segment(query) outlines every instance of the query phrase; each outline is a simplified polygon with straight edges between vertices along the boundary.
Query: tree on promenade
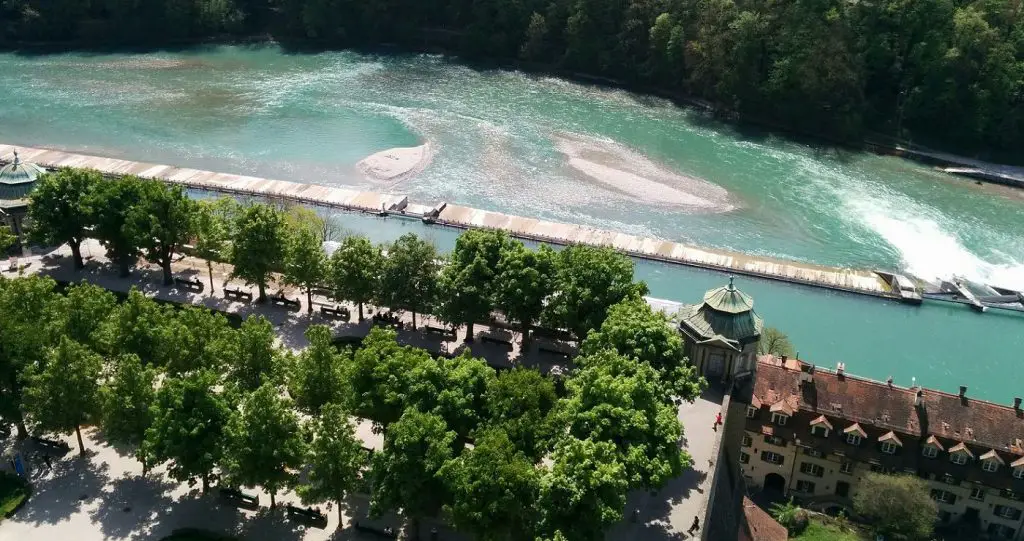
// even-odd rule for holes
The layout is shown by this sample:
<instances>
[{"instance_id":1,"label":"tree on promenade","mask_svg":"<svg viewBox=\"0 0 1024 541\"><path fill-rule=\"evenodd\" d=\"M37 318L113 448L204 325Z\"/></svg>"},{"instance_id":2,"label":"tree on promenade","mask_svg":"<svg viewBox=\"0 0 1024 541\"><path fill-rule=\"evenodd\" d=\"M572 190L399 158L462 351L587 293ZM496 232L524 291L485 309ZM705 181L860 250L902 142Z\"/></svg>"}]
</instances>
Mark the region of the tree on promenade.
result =
<instances>
[{"instance_id":1,"label":"tree on promenade","mask_svg":"<svg viewBox=\"0 0 1024 541\"><path fill-rule=\"evenodd\" d=\"M656 490L691 464L691 457L679 448L682 429L677 417L677 408L668 398L659 373L648 364L624 357L610 350L605 350L579 360L580 370L566 382L568 396L563 400L562 409L569 423L569 433L575 438L614 443L618 456L617 461L625 467L631 486Z\"/></svg>"},{"instance_id":2,"label":"tree on promenade","mask_svg":"<svg viewBox=\"0 0 1024 541\"><path fill-rule=\"evenodd\" d=\"M266 287L272 271L281 267L284 262L287 234L284 218L281 213L272 207L264 204L255 204L245 208L239 213L235 226L231 254L231 262L234 266L231 278L241 278L248 284L256 284L259 292L258 302L266 302Z\"/></svg>"},{"instance_id":3,"label":"tree on promenade","mask_svg":"<svg viewBox=\"0 0 1024 541\"><path fill-rule=\"evenodd\" d=\"M209 369L217 371L229 365L235 350L231 347L238 331L234 330L224 315L201 306L184 306L176 311L168 325L169 329L167 338L168 346L164 368L168 374L179 374L198 369Z\"/></svg>"},{"instance_id":4,"label":"tree on promenade","mask_svg":"<svg viewBox=\"0 0 1024 541\"><path fill-rule=\"evenodd\" d=\"M511 370L502 371L493 379L489 381L485 396L485 422L490 426L500 427L516 448L534 461L538 461L549 449L550 440L558 433L559 425L553 414L558 401L558 397L553 381L534 369L518 367Z\"/></svg>"},{"instance_id":5,"label":"tree on promenade","mask_svg":"<svg viewBox=\"0 0 1024 541\"><path fill-rule=\"evenodd\" d=\"M284 278L286 283L299 287L305 290L307 297L307 310L309 314L313 314L312 292L315 287L323 285L326 277L327 258L318 236L313 232L303 229L299 229L290 232L287 239L284 266Z\"/></svg>"},{"instance_id":6,"label":"tree on promenade","mask_svg":"<svg viewBox=\"0 0 1024 541\"><path fill-rule=\"evenodd\" d=\"M174 284L171 266L173 258L182 245L191 240L196 230L197 204L186 195L182 187L169 185L156 181L142 181L142 199L139 204L133 207L129 220L132 224L131 228L139 231L141 246L145 251L147 259L160 265L163 273L163 285Z\"/></svg>"},{"instance_id":7,"label":"tree on promenade","mask_svg":"<svg viewBox=\"0 0 1024 541\"><path fill-rule=\"evenodd\" d=\"M494 286L496 307L501 310L509 321L519 324L524 344L530 344L530 327L539 320L544 309L544 303L554 292L556 276L556 253L549 247L543 244L536 250L531 250L519 243L515 243L505 252L498 263Z\"/></svg>"},{"instance_id":8,"label":"tree on promenade","mask_svg":"<svg viewBox=\"0 0 1024 541\"><path fill-rule=\"evenodd\" d=\"M228 379L243 391L254 391L266 383L278 383L284 374L280 350L275 346L276 336L273 325L262 315L251 315L242 324L239 330L231 334L228 342L224 347L229 348L223 354L228 361Z\"/></svg>"},{"instance_id":9,"label":"tree on promenade","mask_svg":"<svg viewBox=\"0 0 1024 541\"><path fill-rule=\"evenodd\" d=\"M398 346L395 330L373 327L363 341L362 346L353 355L352 362L347 374L352 394L352 409L359 415L370 419L385 429L397 420L409 405L413 376L421 364L434 362L429 353L419 348Z\"/></svg>"},{"instance_id":10,"label":"tree on promenade","mask_svg":"<svg viewBox=\"0 0 1024 541\"><path fill-rule=\"evenodd\" d=\"M504 231L467 230L458 237L454 249L449 255L447 263L443 268L439 280L440 301L438 315L447 322L467 325L465 341L473 341L473 330L475 322L488 320L495 304L494 297L496 271L500 260L517 242L510 239Z\"/></svg>"},{"instance_id":11,"label":"tree on promenade","mask_svg":"<svg viewBox=\"0 0 1024 541\"><path fill-rule=\"evenodd\" d=\"M299 407L313 415L319 414L323 407L332 403L342 403L346 397L347 382L345 376L346 354L339 353L332 343L330 329L323 325L313 325L306 330L305 335L310 344L299 355L292 367L289 379L289 390Z\"/></svg>"},{"instance_id":12,"label":"tree on promenade","mask_svg":"<svg viewBox=\"0 0 1024 541\"><path fill-rule=\"evenodd\" d=\"M26 367L44 364L48 348L53 344L53 326L49 318L54 314L53 304L59 302L59 296L55 291L56 284L51 278L34 275L0 280L0 312L3 316L3 323L0 327L0 394L0 413L7 419L17 424L18 438L28 437L22 410L23 388L25 383L24 374Z\"/></svg>"},{"instance_id":13,"label":"tree on promenade","mask_svg":"<svg viewBox=\"0 0 1024 541\"><path fill-rule=\"evenodd\" d=\"M47 317L55 326L55 331L66 335L70 338L98 352L102 352L103 326L117 308L117 300L113 293L96 285L83 281L68 287L63 295L55 296L54 302L50 304L51 312Z\"/></svg>"},{"instance_id":14,"label":"tree on promenade","mask_svg":"<svg viewBox=\"0 0 1024 541\"><path fill-rule=\"evenodd\" d=\"M149 230L143 228L139 220L132 217L138 212L137 208L145 204L147 188L144 181L136 177L128 176L115 180L111 180L100 183L90 196L88 205L92 210L95 237L101 242L106 249L107 257L118 266L120 277L127 277L142 252L142 247L149 242Z\"/></svg>"},{"instance_id":15,"label":"tree on promenade","mask_svg":"<svg viewBox=\"0 0 1024 541\"><path fill-rule=\"evenodd\" d=\"M386 430L383 450L374 455L371 470L374 488L371 501L371 513L376 515L391 510L399 510L412 521L412 530L418 533L420 518L437 512L444 503L444 484L438 472L453 457L453 446L456 436L454 432L449 431L443 419L436 415L420 412L410 408Z\"/></svg>"},{"instance_id":16,"label":"tree on promenade","mask_svg":"<svg viewBox=\"0 0 1024 541\"><path fill-rule=\"evenodd\" d=\"M208 489L212 471L221 463L224 449L224 429L228 422L233 409L224 395L214 390L218 385L218 379L215 373L208 371L196 371L178 378L170 377L165 379L157 392L156 401L153 411L153 423L146 432L145 444L146 456L155 465L169 460L168 474L172 478L179 481L188 481L191 487L199 478L204 494Z\"/></svg>"},{"instance_id":17,"label":"tree on promenade","mask_svg":"<svg viewBox=\"0 0 1024 541\"><path fill-rule=\"evenodd\" d=\"M795 350L787 335L780 330L774 327L765 327L758 343L758 354L769 354L777 356L793 356Z\"/></svg>"},{"instance_id":18,"label":"tree on promenade","mask_svg":"<svg viewBox=\"0 0 1024 541\"><path fill-rule=\"evenodd\" d=\"M332 292L332 296L337 300L345 300L356 303L358 307L358 317L361 322L364 318L364 304L372 301L377 291L384 260L380 247L372 244L365 236L349 236L341 241L341 246L331 255L327 280Z\"/></svg>"},{"instance_id":19,"label":"tree on promenade","mask_svg":"<svg viewBox=\"0 0 1024 541\"><path fill-rule=\"evenodd\" d=\"M342 528L343 502L347 495L356 490L363 470L369 463L369 458L356 434L351 420L343 407L338 404L326 404L321 411L320 417L315 421L313 429L313 438L308 455L309 468L307 482L298 487L297 492L304 503L309 504L331 501L336 504L339 520L338 528Z\"/></svg>"},{"instance_id":20,"label":"tree on promenade","mask_svg":"<svg viewBox=\"0 0 1024 541\"><path fill-rule=\"evenodd\" d=\"M99 379L103 368L103 358L88 348L66 337L61 337L59 344L48 351L44 365L29 368L24 395L25 406L34 423L44 430L50 430L62 433L75 432L81 455L86 454L80 428L81 424L100 411Z\"/></svg>"},{"instance_id":21,"label":"tree on promenade","mask_svg":"<svg viewBox=\"0 0 1024 541\"><path fill-rule=\"evenodd\" d=\"M149 465L143 444L146 434L153 421L153 406L155 402L156 392L154 388L157 372L154 368L145 366L135 354L120 355L114 362L112 376L101 388L101 424L105 437L110 441L135 447L137 457L142 463L145 472Z\"/></svg>"},{"instance_id":22,"label":"tree on promenade","mask_svg":"<svg viewBox=\"0 0 1024 541\"><path fill-rule=\"evenodd\" d=\"M502 429L485 429L474 439L474 448L447 462L439 473L452 497L449 509L456 528L469 533L483 541L506 541L518 539L532 539L538 513L536 506L540 485L540 475L532 460L517 450Z\"/></svg>"},{"instance_id":23,"label":"tree on promenade","mask_svg":"<svg viewBox=\"0 0 1024 541\"><path fill-rule=\"evenodd\" d=\"M167 331L175 316L173 307L160 303L148 297L133 286L127 298L115 308L110 316L97 332L102 336L98 341L101 345L102 353L109 355L134 354L138 356L143 363L164 367L168 358L176 349L171 342L174 336Z\"/></svg>"},{"instance_id":24,"label":"tree on promenade","mask_svg":"<svg viewBox=\"0 0 1024 541\"><path fill-rule=\"evenodd\" d=\"M239 205L233 198L227 197L199 201L195 216L195 247L197 256L206 261L209 279L211 296L215 293L213 277L213 264L217 261L224 261L229 259L230 242L234 235L233 229L236 222L239 209Z\"/></svg>"},{"instance_id":25,"label":"tree on promenade","mask_svg":"<svg viewBox=\"0 0 1024 541\"><path fill-rule=\"evenodd\" d=\"M645 283L633 283L633 261L611 248L598 248L574 244L558 253L557 264L556 293L552 297L547 307L546 320L548 325L569 330L582 340L590 330L600 328L610 307L628 297L648 293Z\"/></svg>"},{"instance_id":26,"label":"tree on promenade","mask_svg":"<svg viewBox=\"0 0 1024 541\"><path fill-rule=\"evenodd\" d=\"M237 486L261 486L270 493L271 507L275 506L276 494L283 489L291 488L297 481L296 471L304 465L306 449L301 426L289 399L281 395L276 386L268 383L263 385L245 397L238 408L232 415L225 429L226 439L223 466L230 483Z\"/></svg>"},{"instance_id":27,"label":"tree on promenade","mask_svg":"<svg viewBox=\"0 0 1024 541\"><path fill-rule=\"evenodd\" d=\"M416 329L416 314L433 309L437 301L439 264L436 248L430 243L411 233L407 233L388 246L387 255L384 261L378 293L379 304L398 310L408 310L412 312L414 329Z\"/></svg>"},{"instance_id":28,"label":"tree on promenade","mask_svg":"<svg viewBox=\"0 0 1024 541\"><path fill-rule=\"evenodd\" d=\"M609 348L623 355L648 363L659 372L669 394L691 402L699 396L706 384L686 358L682 338L663 313L655 310L640 296L631 296L611 307L599 330L589 333L581 346L582 360Z\"/></svg>"},{"instance_id":29,"label":"tree on promenade","mask_svg":"<svg viewBox=\"0 0 1024 541\"><path fill-rule=\"evenodd\" d=\"M861 482L854 497L854 510L863 517L876 533L887 538L911 541L931 540L937 513L936 502L930 497L930 488L925 481L913 475L893 475L874 473L868 473Z\"/></svg>"},{"instance_id":30,"label":"tree on promenade","mask_svg":"<svg viewBox=\"0 0 1024 541\"><path fill-rule=\"evenodd\" d=\"M88 229L92 224L93 212L89 202L94 191L104 181L100 173L94 170L62 168L39 177L30 196L29 211L29 220L33 225L29 236L35 241L45 245L53 245L67 243L71 248L75 269L84 269L84 261L81 252L81 242L86 239Z\"/></svg>"},{"instance_id":31,"label":"tree on promenade","mask_svg":"<svg viewBox=\"0 0 1024 541\"><path fill-rule=\"evenodd\" d=\"M440 357L432 362L426 361L418 363L411 374L411 385L409 393L410 404L418 410L439 415L444 419L449 429L454 431L464 442L479 425L486 410L486 392L495 376L495 370L482 359L472 357L471 352L467 349L453 359Z\"/></svg>"}]
</instances>

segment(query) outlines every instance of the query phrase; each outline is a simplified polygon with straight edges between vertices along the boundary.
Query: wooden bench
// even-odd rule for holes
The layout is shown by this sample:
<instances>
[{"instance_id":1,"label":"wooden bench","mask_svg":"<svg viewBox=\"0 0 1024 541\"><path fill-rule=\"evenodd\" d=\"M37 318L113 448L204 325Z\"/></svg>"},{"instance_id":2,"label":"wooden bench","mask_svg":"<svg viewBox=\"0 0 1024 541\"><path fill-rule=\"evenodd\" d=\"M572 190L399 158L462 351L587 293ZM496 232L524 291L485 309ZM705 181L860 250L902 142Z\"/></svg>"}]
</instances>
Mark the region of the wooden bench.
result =
<instances>
[{"instance_id":1,"label":"wooden bench","mask_svg":"<svg viewBox=\"0 0 1024 541\"><path fill-rule=\"evenodd\" d=\"M372 317L374 324L377 324L391 327L400 330L404 329L404 323L396 316L377 314Z\"/></svg>"},{"instance_id":2,"label":"wooden bench","mask_svg":"<svg viewBox=\"0 0 1024 541\"><path fill-rule=\"evenodd\" d=\"M184 287L184 288L194 292L201 293L204 291L204 286L203 282L197 279L193 278L189 278L175 277L174 280L175 284Z\"/></svg>"},{"instance_id":3,"label":"wooden bench","mask_svg":"<svg viewBox=\"0 0 1024 541\"><path fill-rule=\"evenodd\" d=\"M258 495L250 495L245 493L238 489L232 488L220 488L219 491L220 496L226 500L237 505L256 508L259 507L259 499Z\"/></svg>"},{"instance_id":4,"label":"wooden bench","mask_svg":"<svg viewBox=\"0 0 1024 541\"><path fill-rule=\"evenodd\" d=\"M397 533L390 527L383 527L383 528L373 525L364 523L358 520L354 522L354 528L358 531L376 535L386 539L397 539Z\"/></svg>"},{"instance_id":5,"label":"wooden bench","mask_svg":"<svg viewBox=\"0 0 1024 541\"><path fill-rule=\"evenodd\" d=\"M289 519L297 519L302 522L322 528L326 528L328 521L327 515L318 509L305 508L289 504L286 507L286 514Z\"/></svg>"},{"instance_id":6,"label":"wooden bench","mask_svg":"<svg viewBox=\"0 0 1024 541\"><path fill-rule=\"evenodd\" d=\"M243 300L247 302L252 302L252 293L241 289L234 289L225 287L223 291L224 291L224 298L231 300Z\"/></svg>"},{"instance_id":7,"label":"wooden bench","mask_svg":"<svg viewBox=\"0 0 1024 541\"><path fill-rule=\"evenodd\" d=\"M336 307L321 306L321 314L326 318L336 320L341 320L347 322L351 319L351 312L345 307L334 306Z\"/></svg>"},{"instance_id":8,"label":"wooden bench","mask_svg":"<svg viewBox=\"0 0 1024 541\"><path fill-rule=\"evenodd\" d=\"M428 332L436 334L443 336L447 338L453 339L457 337L456 331L452 329L441 327L427 325L424 329Z\"/></svg>"},{"instance_id":9,"label":"wooden bench","mask_svg":"<svg viewBox=\"0 0 1024 541\"><path fill-rule=\"evenodd\" d=\"M282 295L274 295L271 299L272 304L282 306L288 309L293 311L297 311L301 310L301 302L297 299L290 299Z\"/></svg>"},{"instance_id":10,"label":"wooden bench","mask_svg":"<svg viewBox=\"0 0 1024 541\"><path fill-rule=\"evenodd\" d=\"M484 335L480 337L481 342L489 343L497 345L504 347L511 350L513 346L510 340L506 340L490 336Z\"/></svg>"},{"instance_id":11,"label":"wooden bench","mask_svg":"<svg viewBox=\"0 0 1024 541\"><path fill-rule=\"evenodd\" d=\"M42 446L65 452L70 450L70 445L63 441L51 439L39 436L33 436L32 440L39 445Z\"/></svg>"}]
</instances>

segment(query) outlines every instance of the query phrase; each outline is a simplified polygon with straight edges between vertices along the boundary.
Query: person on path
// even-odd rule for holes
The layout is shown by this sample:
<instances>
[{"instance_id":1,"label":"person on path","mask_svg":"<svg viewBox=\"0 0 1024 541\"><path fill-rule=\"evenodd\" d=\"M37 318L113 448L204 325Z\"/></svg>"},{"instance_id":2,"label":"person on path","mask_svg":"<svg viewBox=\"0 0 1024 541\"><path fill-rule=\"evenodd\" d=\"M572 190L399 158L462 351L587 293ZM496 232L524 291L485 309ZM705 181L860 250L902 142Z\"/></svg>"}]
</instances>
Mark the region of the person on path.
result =
<instances>
[{"instance_id":1,"label":"person on path","mask_svg":"<svg viewBox=\"0 0 1024 541\"><path fill-rule=\"evenodd\" d=\"M693 523L687 532L688 535L692 535L697 531L700 529L699 517L695 515Z\"/></svg>"},{"instance_id":2,"label":"person on path","mask_svg":"<svg viewBox=\"0 0 1024 541\"><path fill-rule=\"evenodd\" d=\"M43 460L48 469L48 470L52 470L52 466L51 457L47 454L43 456Z\"/></svg>"},{"instance_id":3,"label":"person on path","mask_svg":"<svg viewBox=\"0 0 1024 541\"><path fill-rule=\"evenodd\" d=\"M713 425L713 431L717 431L717 427L722 424L722 417L720 412L716 414L716 418Z\"/></svg>"}]
</instances>

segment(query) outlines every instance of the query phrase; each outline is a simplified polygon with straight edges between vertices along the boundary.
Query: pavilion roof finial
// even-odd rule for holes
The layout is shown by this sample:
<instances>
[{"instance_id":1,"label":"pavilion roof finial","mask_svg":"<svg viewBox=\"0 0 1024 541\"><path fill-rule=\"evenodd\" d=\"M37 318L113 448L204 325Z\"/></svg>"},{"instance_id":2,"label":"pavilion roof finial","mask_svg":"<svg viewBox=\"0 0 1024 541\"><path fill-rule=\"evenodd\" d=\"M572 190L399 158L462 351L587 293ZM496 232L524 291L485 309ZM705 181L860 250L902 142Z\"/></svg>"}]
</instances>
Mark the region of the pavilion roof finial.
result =
<instances>
[{"instance_id":1,"label":"pavilion roof finial","mask_svg":"<svg viewBox=\"0 0 1024 541\"><path fill-rule=\"evenodd\" d=\"M734 276L729 276L729 280L728 289L729 291L733 291L735 290L734 281Z\"/></svg>"},{"instance_id":2,"label":"pavilion roof finial","mask_svg":"<svg viewBox=\"0 0 1024 541\"><path fill-rule=\"evenodd\" d=\"M17 166L20 162L18 152L15 148L13 151L14 157L13 163Z\"/></svg>"}]
</instances>

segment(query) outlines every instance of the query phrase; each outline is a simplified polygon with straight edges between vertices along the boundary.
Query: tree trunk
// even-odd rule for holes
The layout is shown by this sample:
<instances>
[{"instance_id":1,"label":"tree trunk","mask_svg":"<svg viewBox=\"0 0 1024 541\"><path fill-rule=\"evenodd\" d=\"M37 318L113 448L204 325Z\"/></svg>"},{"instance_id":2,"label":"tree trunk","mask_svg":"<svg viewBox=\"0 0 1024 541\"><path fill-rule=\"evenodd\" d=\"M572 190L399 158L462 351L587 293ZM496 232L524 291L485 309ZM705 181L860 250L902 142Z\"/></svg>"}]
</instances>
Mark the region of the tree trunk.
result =
<instances>
[{"instance_id":1,"label":"tree trunk","mask_svg":"<svg viewBox=\"0 0 1024 541\"><path fill-rule=\"evenodd\" d=\"M80 455L85 457L86 451L81 433L80 426L76 424L75 429L78 442L80 449Z\"/></svg>"},{"instance_id":2,"label":"tree trunk","mask_svg":"<svg viewBox=\"0 0 1024 541\"><path fill-rule=\"evenodd\" d=\"M364 321L363 308L363 303L359 301L358 306L358 317L360 322Z\"/></svg>"},{"instance_id":3,"label":"tree trunk","mask_svg":"<svg viewBox=\"0 0 1024 541\"><path fill-rule=\"evenodd\" d=\"M307 295L308 313L311 314L313 313L312 292L312 288L310 287L311 288L307 288Z\"/></svg>"},{"instance_id":4,"label":"tree trunk","mask_svg":"<svg viewBox=\"0 0 1024 541\"><path fill-rule=\"evenodd\" d=\"M131 263L128 257L120 257L118 262L119 272L119 276L122 278L130 277Z\"/></svg>"},{"instance_id":5,"label":"tree trunk","mask_svg":"<svg viewBox=\"0 0 1024 541\"><path fill-rule=\"evenodd\" d=\"M208 492L209 488L209 474L203 474L202 477L202 493L205 494Z\"/></svg>"},{"instance_id":6,"label":"tree trunk","mask_svg":"<svg viewBox=\"0 0 1024 541\"><path fill-rule=\"evenodd\" d=\"M266 290L265 282L261 281L258 284L258 293L259 293L257 301L259 303L264 303L267 301Z\"/></svg>"},{"instance_id":7,"label":"tree trunk","mask_svg":"<svg viewBox=\"0 0 1024 541\"><path fill-rule=\"evenodd\" d=\"M412 536L413 541L419 541L420 537L420 520L418 516L411 517L412 521L412 530L413 528Z\"/></svg>"},{"instance_id":8,"label":"tree trunk","mask_svg":"<svg viewBox=\"0 0 1024 541\"><path fill-rule=\"evenodd\" d=\"M465 342L472 342L474 339L474 323L471 321L467 323L466 335L464 341Z\"/></svg>"},{"instance_id":9,"label":"tree trunk","mask_svg":"<svg viewBox=\"0 0 1024 541\"><path fill-rule=\"evenodd\" d=\"M342 502L343 498L339 497L336 499L336 503L338 512L338 518L339 520L338 525L338 529L343 528L343 519Z\"/></svg>"},{"instance_id":10,"label":"tree trunk","mask_svg":"<svg viewBox=\"0 0 1024 541\"><path fill-rule=\"evenodd\" d=\"M18 412L19 419L16 423L18 435L17 436L18 439L26 439L29 435L28 431L23 419L20 418L21 416L20 412Z\"/></svg>"},{"instance_id":11,"label":"tree trunk","mask_svg":"<svg viewBox=\"0 0 1024 541\"><path fill-rule=\"evenodd\" d=\"M210 286L210 294L212 297L215 293L214 283L212 269L212 262L208 260L207 262L209 278Z\"/></svg>"},{"instance_id":12,"label":"tree trunk","mask_svg":"<svg viewBox=\"0 0 1024 541\"><path fill-rule=\"evenodd\" d=\"M72 252L74 269L79 270L84 268L84 261L82 256L81 251L80 241L72 240L69 244Z\"/></svg>"},{"instance_id":13,"label":"tree trunk","mask_svg":"<svg viewBox=\"0 0 1024 541\"><path fill-rule=\"evenodd\" d=\"M162 259L161 264L163 271L163 285L173 285L173 276L171 266L171 260L172 258L169 254L167 257Z\"/></svg>"},{"instance_id":14,"label":"tree trunk","mask_svg":"<svg viewBox=\"0 0 1024 541\"><path fill-rule=\"evenodd\" d=\"M528 323L524 322L521 329L522 338L521 343L521 353L525 356L529 351L529 347L531 338L530 331L530 326Z\"/></svg>"},{"instance_id":15,"label":"tree trunk","mask_svg":"<svg viewBox=\"0 0 1024 541\"><path fill-rule=\"evenodd\" d=\"M414 311L412 311L412 324L414 332L416 329L417 331L416 318L416 312Z\"/></svg>"},{"instance_id":16,"label":"tree trunk","mask_svg":"<svg viewBox=\"0 0 1024 541\"><path fill-rule=\"evenodd\" d=\"M271 491L270 494L270 507L272 508L276 506L276 502L275 497L276 491Z\"/></svg>"}]
</instances>

